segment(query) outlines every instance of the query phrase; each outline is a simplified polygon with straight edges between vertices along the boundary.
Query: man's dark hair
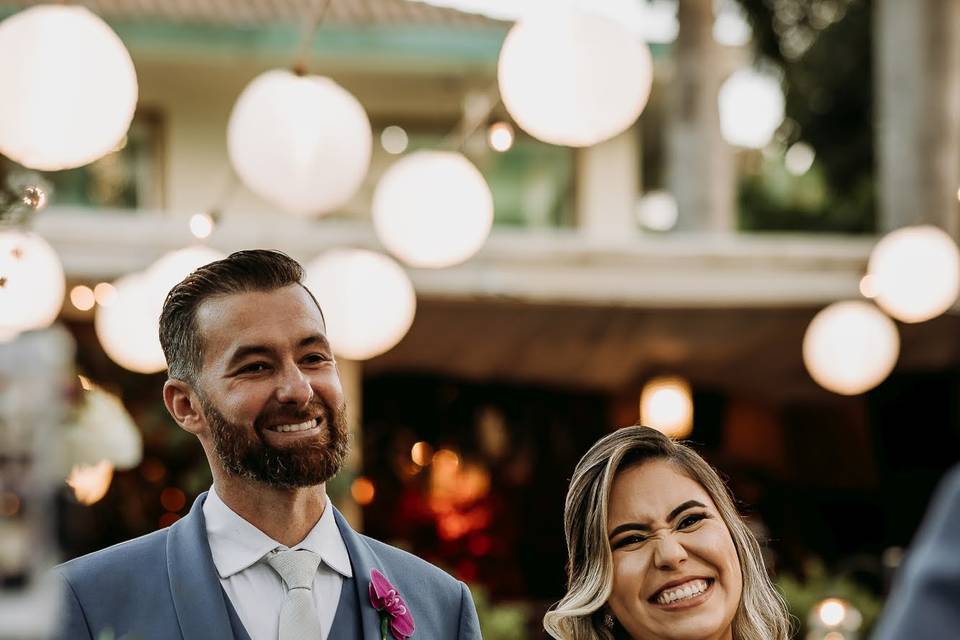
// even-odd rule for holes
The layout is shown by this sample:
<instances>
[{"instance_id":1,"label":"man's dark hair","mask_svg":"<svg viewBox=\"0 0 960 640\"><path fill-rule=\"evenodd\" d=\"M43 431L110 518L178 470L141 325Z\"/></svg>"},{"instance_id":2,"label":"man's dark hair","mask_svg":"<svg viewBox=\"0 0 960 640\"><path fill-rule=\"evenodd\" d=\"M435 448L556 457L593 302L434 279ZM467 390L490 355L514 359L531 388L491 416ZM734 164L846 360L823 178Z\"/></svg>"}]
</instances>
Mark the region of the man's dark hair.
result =
<instances>
[{"instance_id":1,"label":"man's dark hair","mask_svg":"<svg viewBox=\"0 0 960 640\"><path fill-rule=\"evenodd\" d=\"M164 302L159 325L159 337L168 366L168 376L195 385L198 379L202 363L203 342L196 321L197 310L202 303L212 297L255 291L271 291L295 284L302 286L316 300L303 284L304 271L299 263L280 251L257 249L238 251L221 260L210 263L197 269L170 290Z\"/></svg>"}]
</instances>

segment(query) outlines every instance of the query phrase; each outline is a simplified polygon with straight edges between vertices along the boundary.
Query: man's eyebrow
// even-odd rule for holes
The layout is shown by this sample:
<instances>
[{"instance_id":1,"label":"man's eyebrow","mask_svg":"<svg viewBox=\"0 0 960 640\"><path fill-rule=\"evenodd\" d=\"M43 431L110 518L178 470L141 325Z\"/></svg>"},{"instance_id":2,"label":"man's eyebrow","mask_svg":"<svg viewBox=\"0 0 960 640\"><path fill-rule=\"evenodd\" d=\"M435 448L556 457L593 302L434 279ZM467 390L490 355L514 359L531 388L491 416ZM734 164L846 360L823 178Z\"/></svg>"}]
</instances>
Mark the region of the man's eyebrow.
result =
<instances>
[{"instance_id":1,"label":"man's eyebrow","mask_svg":"<svg viewBox=\"0 0 960 640\"><path fill-rule=\"evenodd\" d=\"M645 531L649 531L651 528L649 523L628 522L617 526L608 534L608 539L612 539L617 535L626 531L636 530ZM691 508L695 507L706 508L706 505L696 500L689 500L674 508L667 516L667 521L671 521L676 518L679 514Z\"/></svg>"},{"instance_id":2,"label":"man's eyebrow","mask_svg":"<svg viewBox=\"0 0 960 640\"><path fill-rule=\"evenodd\" d=\"M300 348L317 345L328 350L330 350L329 342L326 336L320 332L306 337L297 344Z\"/></svg>"},{"instance_id":3,"label":"man's eyebrow","mask_svg":"<svg viewBox=\"0 0 960 640\"><path fill-rule=\"evenodd\" d=\"M263 355L268 356L274 353L273 349L262 345L243 345L236 349L229 360L227 367L229 368L241 361L252 355Z\"/></svg>"}]
</instances>

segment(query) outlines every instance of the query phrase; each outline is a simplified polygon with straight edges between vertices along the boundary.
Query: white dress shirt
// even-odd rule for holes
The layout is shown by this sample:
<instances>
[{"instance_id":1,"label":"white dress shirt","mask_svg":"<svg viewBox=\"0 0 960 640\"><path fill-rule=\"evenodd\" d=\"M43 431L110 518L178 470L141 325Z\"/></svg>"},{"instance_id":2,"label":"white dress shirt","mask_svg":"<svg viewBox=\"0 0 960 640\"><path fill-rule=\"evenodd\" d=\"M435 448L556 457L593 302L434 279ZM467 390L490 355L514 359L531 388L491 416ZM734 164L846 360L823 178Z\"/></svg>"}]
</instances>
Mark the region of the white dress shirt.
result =
<instances>
[{"instance_id":1,"label":"white dress shirt","mask_svg":"<svg viewBox=\"0 0 960 640\"><path fill-rule=\"evenodd\" d=\"M278 640L279 617L287 591L279 575L263 559L271 550L289 548L275 541L230 509L216 493L215 487L211 487L203 507L208 540L221 585L232 603L251 640ZM327 498L325 508L321 518L303 540L291 549L307 549L318 554L321 559L312 591L322 630L322 640L328 637L338 604L344 577L353 577L348 553Z\"/></svg>"}]
</instances>

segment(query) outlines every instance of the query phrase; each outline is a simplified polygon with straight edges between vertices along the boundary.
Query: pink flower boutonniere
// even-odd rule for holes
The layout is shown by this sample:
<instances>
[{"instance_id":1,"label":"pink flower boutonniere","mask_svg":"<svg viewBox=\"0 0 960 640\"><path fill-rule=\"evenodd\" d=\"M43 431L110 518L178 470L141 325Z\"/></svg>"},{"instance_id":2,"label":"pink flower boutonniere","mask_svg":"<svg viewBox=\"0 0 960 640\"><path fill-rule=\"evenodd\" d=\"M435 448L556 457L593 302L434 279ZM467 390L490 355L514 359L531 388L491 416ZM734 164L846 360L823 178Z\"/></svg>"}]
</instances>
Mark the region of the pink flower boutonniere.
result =
<instances>
[{"instance_id":1,"label":"pink flower boutonniere","mask_svg":"<svg viewBox=\"0 0 960 640\"><path fill-rule=\"evenodd\" d=\"M372 606L380 613L381 623L381 640L388 640L387 634L388 629L395 640L405 640L413 635L415 627L413 618L405 602L396 589L386 578L383 574L375 569L371 569L370 576L369 595Z\"/></svg>"}]
</instances>

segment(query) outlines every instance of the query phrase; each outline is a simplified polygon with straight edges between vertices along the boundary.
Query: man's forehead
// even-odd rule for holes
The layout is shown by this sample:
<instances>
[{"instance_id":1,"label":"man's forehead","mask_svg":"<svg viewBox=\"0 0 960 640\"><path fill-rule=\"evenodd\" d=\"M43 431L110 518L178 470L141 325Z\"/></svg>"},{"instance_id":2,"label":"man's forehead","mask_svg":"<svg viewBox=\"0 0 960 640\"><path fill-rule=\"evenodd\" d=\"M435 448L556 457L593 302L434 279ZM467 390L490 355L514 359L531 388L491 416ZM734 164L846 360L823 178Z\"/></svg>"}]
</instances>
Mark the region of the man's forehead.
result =
<instances>
[{"instance_id":1,"label":"man's forehead","mask_svg":"<svg viewBox=\"0 0 960 640\"><path fill-rule=\"evenodd\" d=\"M217 352L222 353L236 345L254 340L287 339L300 340L310 335L325 334L323 318L316 303L304 288L297 284L270 291L250 291L212 296L198 306L196 316L198 333L205 348L206 355L213 355Z\"/></svg>"}]
</instances>

